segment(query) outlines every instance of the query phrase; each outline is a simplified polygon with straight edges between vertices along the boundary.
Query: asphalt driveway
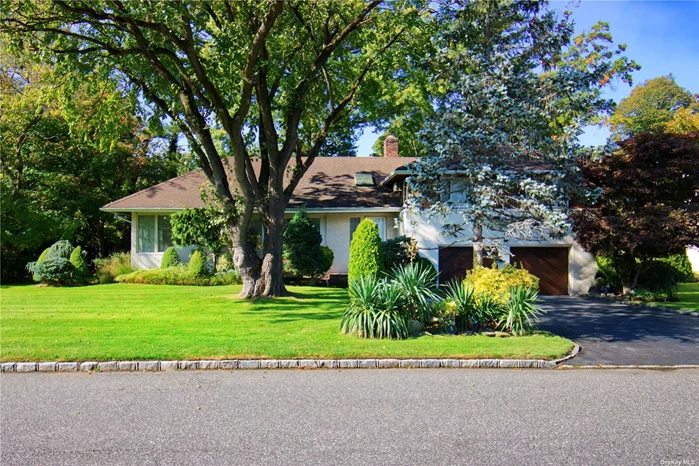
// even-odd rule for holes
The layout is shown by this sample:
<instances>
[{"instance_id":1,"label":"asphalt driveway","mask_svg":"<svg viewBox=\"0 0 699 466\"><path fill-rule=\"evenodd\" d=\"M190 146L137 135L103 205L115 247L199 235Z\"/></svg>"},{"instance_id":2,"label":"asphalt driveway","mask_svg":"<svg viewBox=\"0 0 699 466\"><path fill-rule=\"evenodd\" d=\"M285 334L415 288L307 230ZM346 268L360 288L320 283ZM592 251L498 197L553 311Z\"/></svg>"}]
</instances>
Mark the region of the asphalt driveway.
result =
<instances>
[{"instance_id":1,"label":"asphalt driveway","mask_svg":"<svg viewBox=\"0 0 699 466\"><path fill-rule=\"evenodd\" d=\"M543 307L547 312L541 319L539 324L540 328L573 340L582 347L582 352L568 363L574 365L699 365L699 318L643 306L635 306L598 299L571 297L542 297Z\"/></svg>"}]
</instances>

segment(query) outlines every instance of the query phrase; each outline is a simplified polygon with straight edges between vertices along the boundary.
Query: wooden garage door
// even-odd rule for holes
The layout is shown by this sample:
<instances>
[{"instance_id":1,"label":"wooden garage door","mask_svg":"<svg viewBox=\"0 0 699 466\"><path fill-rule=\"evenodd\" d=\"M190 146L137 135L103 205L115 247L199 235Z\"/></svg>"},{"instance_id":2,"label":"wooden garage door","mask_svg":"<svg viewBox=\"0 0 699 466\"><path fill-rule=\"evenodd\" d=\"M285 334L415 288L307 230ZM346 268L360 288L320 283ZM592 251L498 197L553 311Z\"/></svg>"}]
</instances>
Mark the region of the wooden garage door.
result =
<instances>
[{"instance_id":1,"label":"wooden garage door","mask_svg":"<svg viewBox=\"0 0 699 466\"><path fill-rule=\"evenodd\" d=\"M473 268L473 247L447 247L439 250L439 267L440 269L439 282L443 284L453 279L464 280L467 271ZM492 264L494 259L486 258L483 265L489 268Z\"/></svg>"},{"instance_id":2,"label":"wooden garage door","mask_svg":"<svg viewBox=\"0 0 699 466\"><path fill-rule=\"evenodd\" d=\"M511 263L516 264L521 263L524 268L536 276L540 279L540 295L568 295L568 257L569 249L564 247L553 248L551 247L511 247Z\"/></svg>"}]
</instances>

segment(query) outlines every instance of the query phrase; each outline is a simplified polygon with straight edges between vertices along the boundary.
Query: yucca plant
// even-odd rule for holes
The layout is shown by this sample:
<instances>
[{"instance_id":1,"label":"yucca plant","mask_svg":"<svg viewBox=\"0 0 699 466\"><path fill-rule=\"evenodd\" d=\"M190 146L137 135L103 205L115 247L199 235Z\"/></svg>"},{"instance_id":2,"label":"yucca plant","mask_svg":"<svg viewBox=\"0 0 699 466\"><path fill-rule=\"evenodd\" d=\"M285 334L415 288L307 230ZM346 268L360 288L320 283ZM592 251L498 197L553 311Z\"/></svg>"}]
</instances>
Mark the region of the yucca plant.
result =
<instances>
[{"instance_id":1,"label":"yucca plant","mask_svg":"<svg viewBox=\"0 0 699 466\"><path fill-rule=\"evenodd\" d=\"M354 279L349 285L350 304L344 314L341 323L341 330L342 334L348 334L366 338L390 338L402 339L407 338L408 332L406 318L403 312L403 298L402 291L385 279L379 279L372 275L364 275Z\"/></svg>"},{"instance_id":2,"label":"yucca plant","mask_svg":"<svg viewBox=\"0 0 699 466\"><path fill-rule=\"evenodd\" d=\"M411 264L400 265L393 269L389 275L395 287L401 292L405 309L411 319L426 322L431 318L431 303L439 298L437 290L437 271L432 267L420 262L415 262Z\"/></svg>"},{"instance_id":3,"label":"yucca plant","mask_svg":"<svg viewBox=\"0 0 699 466\"><path fill-rule=\"evenodd\" d=\"M510 290L504 309L505 312L498 323L500 327L514 335L521 335L533 329L533 323L543 311L535 305L539 294L535 289L524 287L518 287Z\"/></svg>"},{"instance_id":4,"label":"yucca plant","mask_svg":"<svg viewBox=\"0 0 699 466\"><path fill-rule=\"evenodd\" d=\"M474 290L471 284L467 282L456 280L450 280L443 289L443 295L446 302L453 303L455 308L454 312L459 330L466 330L467 327L472 327L475 315L476 297Z\"/></svg>"},{"instance_id":5,"label":"yucca plant","mask_svg":"<svg viewBox=\"0 0 699 466\"><path fill-rule=\"evenodd\" d=\"M474 320L482 325L490 324L495 325L503 313L503 306L492 294L478 294L475 301L474 312Z\"/></svg>"}]
</instances>

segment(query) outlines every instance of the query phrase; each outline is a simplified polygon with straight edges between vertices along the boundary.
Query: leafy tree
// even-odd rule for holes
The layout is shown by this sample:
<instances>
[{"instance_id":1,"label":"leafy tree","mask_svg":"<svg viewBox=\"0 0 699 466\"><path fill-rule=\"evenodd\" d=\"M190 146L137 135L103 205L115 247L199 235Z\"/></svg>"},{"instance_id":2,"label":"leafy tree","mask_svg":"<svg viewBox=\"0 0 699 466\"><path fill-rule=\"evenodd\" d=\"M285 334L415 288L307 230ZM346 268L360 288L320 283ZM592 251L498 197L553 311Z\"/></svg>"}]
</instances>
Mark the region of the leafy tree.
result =
<instances>
[{"instance_id":1,"label":"leafy tree","mask_svg":"<svg viewBox=\"0 0 699 466\"><path fill-rule=\"evenodd\" d=\"M692 117L699 109L696 105L697 99L690 91L678 85L672 74L648 80L634 88L629 96L621 100L609 119L610 128L616 138L623 138L649 131L654 132L662 132L668 130L668 125L674 120L678 112L683 112L673 124L675 131L670 132L682 132L682 124L688 117L691 122ZM690 109L692 105L696 106L694 110Z\"/></svg>"},{"instance_id":2,"label":"leafy tree","mask_svg":"<svg viewBox=\"0 0 699 466\"><path fill-rule=\"evenodd\" d=\"M620 280L625 294L631 293L636 286L640 272L647 262L670 254L683 252L688 244L696 244L699 240L699 206L697 199L699 180L699 139L698 135L679 135L643 133L619 143L619 151L599 159L589 159L582 162L583 175L589 186L602 192L596 203L573 213L573 228L580 243L593 253L608 257Z\"/></svg>"},{"instance_id":3,"label":"leafy tree","mask_svg":"<svg viewBox=\"0 0 699 466\"><path fill-rule=\"evenodd\" d=\"M196 245L201 246L206 248L214 254L218 254L222 248L226 245L226 240L223 229L225 227L220 222L221 217L217 213L216 209L212 207L205 208L185 209L170 216L171 236L173 243L181 247Z\"/></svg>"},{"instance_id":4,"label":"leafy tree","mask_svg":"<svg viewBox=\"0 0 699 466\"><path fill-rule=\"evenodd\" d=\"M311 221L304 209L295 213L294 217L290 221L284 233L284 257L287 269L302 276L308 276L315 277L323 274L330 268L327 266L327 260L321 247L322 237L319 229L317 225Z\"/></svg>"},{"instance_id":5,"label":"leafy tree","mask_svg":"<svg viewBox=\"0 0 699 466\"><path fill-rule=\"evenodd\" d=\"M34 62L28 53L12 54L6 43L0 40L0 165L3 175L0 179L0 193L4 202L1 215L2 281L20 278L22 263L35 256L42 247L60 238L66 238L84 245L94 255L103 256L128 244L128 224L98 209L108 202L168 178L176 174L165 148L161 148L161 138L135 115L135 100L119 89L116 82L93 75L86 76L82 83L73 82L73 78L47 64Z\"/></svg>"},{"instance_id":6,"label":"leafy tree","mask_svg":"<svg viewBox=\"0 0 699 466\"><path fill-rule=\"evenodd\" d=\"M564 236L568 231L567 202L578 187L575 161L580 147L576 139L584 126L612 109L613 103L601 97L601 89L615 78L631 83L630 73L639 66L623 56L624 46L614 47L607 23L599 23L575 38L571 12L560 13L547 8L547 2L513 1L455 1L441 8L439 21L451 25L438 39L437 78L446 91L421 136L431 151L416 164L416 175L411 178L413 196L411 207L415 214L442 217L452 214L457 220L446 220L445 233L473 240L475 265L482 265L486 249L498 247L503 240Z\"/></svg>"},{"instance_id":7,"label":"leafy tree","mask_svg":"<svg viewBox=\"0 0 699 466\"><path fill-rule=\"evenodd\" d=\"M358 226L353 235L350 245L350 252L348 280L351 282L362 276L369 275L378 276L384 269L381 237L376 223L369 219L364 219Z\"/></svg>"},{"instance_id":8,"label":"leafy tree","mask_svg":"<svg viewBox=\"0 0 699 466\"><path fill-rule=\"evenodd\" d=\"M415 40L426 40L420 27L425 20L425 1L363 2L288 1L242 2L151 2L146 9L140 1L104 2L63 1L31 2L7 0L0 9L3 21L0 30L17 43L24 41L74 70L89 70L122 77L160 115L174 122L185 136L220 201L231 208L227 228L233 247L234 260L243 279L242 297L285 295L282 277L282 236L286 223L284 212L298 183L319 154L328 136L343 126L368 123L385 118L381 87L399 73L406 74L410 69L407 58ZM258 212L266 231L262 261L246 238L254 210ZM254 171L252 157L260 159L260 170Z\"/></svg>"}]
</instances>

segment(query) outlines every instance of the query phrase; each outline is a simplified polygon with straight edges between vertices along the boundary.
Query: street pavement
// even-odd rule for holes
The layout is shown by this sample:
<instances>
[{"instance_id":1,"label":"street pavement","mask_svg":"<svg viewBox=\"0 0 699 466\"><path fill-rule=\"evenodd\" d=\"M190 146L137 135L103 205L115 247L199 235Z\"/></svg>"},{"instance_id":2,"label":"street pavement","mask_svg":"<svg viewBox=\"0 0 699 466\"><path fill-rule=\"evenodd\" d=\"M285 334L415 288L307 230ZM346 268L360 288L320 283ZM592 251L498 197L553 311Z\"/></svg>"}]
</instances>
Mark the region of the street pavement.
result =
<instances>
[{"instance_id":1,"label":"street pavement","mask_svg":"<svg viewBox=\"0 0 699 466\"><path fill-rule=\"evenodd\" d=\"M192 371L153 373L13 373L0 375L0 463L10 465L74 464L173 465L183 464L346 465L471 464L482 465L521 464L586 465L699 465L699 370L602 370L408 369L358 370Z\"/></svg>"},{"instance_id":2,"label":"street pavement","mask_svg":"<svg viewBox=\"0 0 699 466\"><path fill-rule=\"evenodd\" d=\"M573 340L582 347L581 353L567 363L574 365L699 365L699 318L644 306L629 305L600 299L573 297L542 297L542 308L548 312L541 319L539 323L540 328Z\"/></svg>"}]
</instances>

